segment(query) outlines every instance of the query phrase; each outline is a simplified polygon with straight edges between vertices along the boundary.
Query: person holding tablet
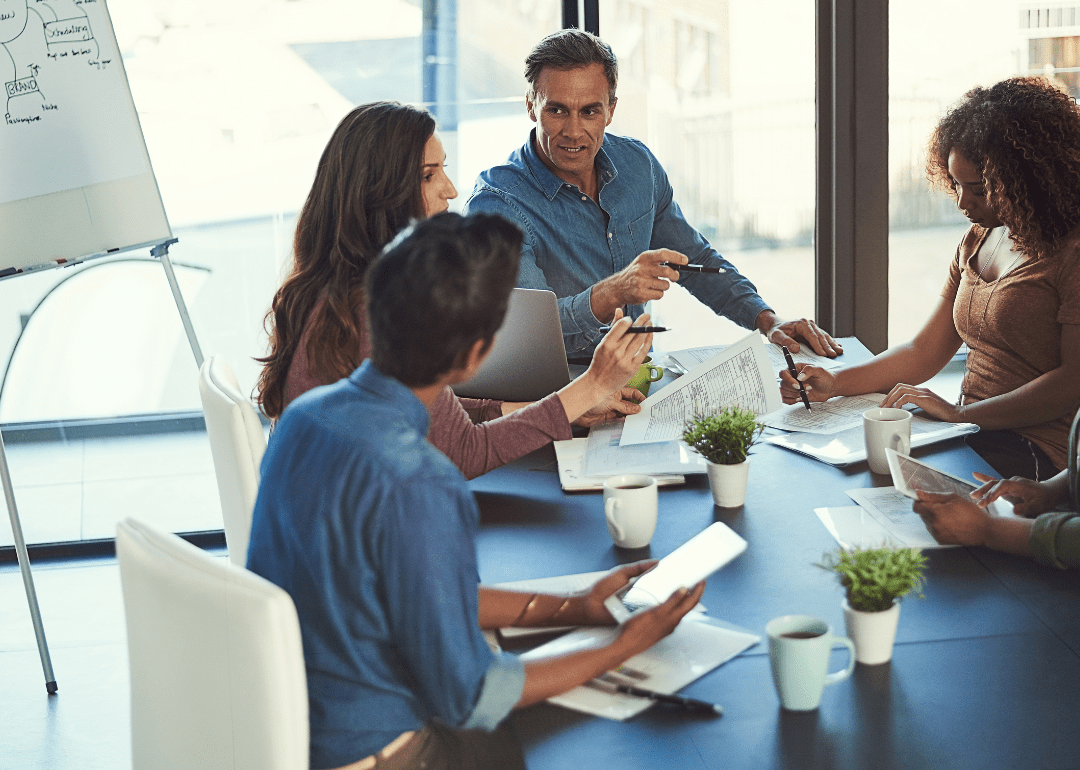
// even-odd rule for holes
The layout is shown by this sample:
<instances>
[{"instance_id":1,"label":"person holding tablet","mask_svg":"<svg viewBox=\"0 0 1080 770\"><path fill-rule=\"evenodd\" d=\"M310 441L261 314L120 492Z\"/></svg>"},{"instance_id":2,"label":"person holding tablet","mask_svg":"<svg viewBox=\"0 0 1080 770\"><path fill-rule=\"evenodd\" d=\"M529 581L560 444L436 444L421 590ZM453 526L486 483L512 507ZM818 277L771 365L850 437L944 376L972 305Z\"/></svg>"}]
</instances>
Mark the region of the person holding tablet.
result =
<instances>
[{"instance_id":1,"label":"person holding tablet","mask_svg":"<svg viewBox=\"0 0 1080 770\"><path fill-rule=\"evenodd\" d=\"M946 190L972 224L952 261L940 301L915 339L886 351L869 362L832 373L818 367L800 365L798 377L814 402L840 395L888 392L882 406L917 406L930 416L944 421L976 423L982 429L965 440L1001 475L1047 480L1064 469L1069 424L1080 403L1080 108L1069 95L1041 77L1016 77L987 88L974 88L942 118L931 137L927 164L928 176ZM959 402L951 404L920 384L939 372L963 343L969 348ZM781 372L781 390L785 403L795 403L801 398L792 374Z\"/></svg>"},{"instance_id":2,"label":"person holding tablet","mask_svg":"<svg viewBox=\"0 0 1080 770\"><path fill-rule=\"evenodd\" d=\"M277 420L291 401L313 387L329 384L347 376L369 355L370 343L364 318L365 295L362 283L369 264L396 233L412 221L446 211L457 192L444 171L445 157L433 117L424 110L391 101L360 105L343 118L325 148L296 227L293 270L276 293L266 320L270 341L258 384L258 401L267 417ZM621 339L630 323L619 314L611 332L602 340L587 372L559 391L532 404L457 398L449 387L440 393L432 411L430 440L471 479L553 441L571 438L571 424L588 425L639 411L637 390L623 387L637 370L652 345L652 334L635 334L635 345ZM432 327L444 323L444 318L430 317ZM647 315L635 323L647 326Z\"/></svg>"},{"instance_id":3,"label":"person holding tablet","mask_svg":"<svg viewBox=\"0 0 1080 770\"><path fill-rule=\"evenodd\" d=\"M521 749L507 729L496 729L513 708L530 705L582 684L618 666L671 633L702 595L704 583L677 590L659 606L634 615L602 646L524 663L512 655L491 652L480 630L511 626L615 624L603 602L656 563L646 561L611 571L582 596L526 594L479 586L475 541L480 518L473 495L460 471L425 439L434 406L448 385L471 378L488 352L504 316L516 275L522 235L516 227L496 216L441 214L407 229L366 271L365 292L371 355L348 378L303 394L283 413L267 446L252 527L247 567L287 590L294 600L300 621L307 675L312 768L427 770L458 768L524 768Z\"/></svg>"}]
</instances>

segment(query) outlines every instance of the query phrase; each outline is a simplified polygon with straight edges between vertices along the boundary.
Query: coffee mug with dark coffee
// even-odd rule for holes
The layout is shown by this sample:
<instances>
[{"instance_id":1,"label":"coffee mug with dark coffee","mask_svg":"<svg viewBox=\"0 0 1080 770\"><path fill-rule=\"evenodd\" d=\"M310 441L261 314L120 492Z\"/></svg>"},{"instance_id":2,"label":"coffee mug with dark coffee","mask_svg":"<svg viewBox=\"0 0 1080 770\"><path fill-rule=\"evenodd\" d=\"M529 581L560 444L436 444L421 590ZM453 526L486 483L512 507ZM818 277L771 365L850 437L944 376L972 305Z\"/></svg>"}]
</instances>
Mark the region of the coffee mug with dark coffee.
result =
<instances>
[{"instance_id":1,"label":"coffee mug with dark coffee","mask_svg":"<svg viewBox=\"0 0 1080 770\"><path fill-rule=\"evenodd\" d=\"M852 673L855 663L854 645L849 638L834 635L830 627L820 619L802 615L789 615L773 619L766 626L773 679L782 707L795 711L809 711L818 708L825 686L845 679ZM833 673L827 673L831 649L838 644L846 646L850 652L847 668Z\"/></svg>"},{"instance_id":2,"label":"coffee mug with dark coffee","mask_svg":"<svg viewBox=\"0 0 1080 770\"><path fill-rule=\"evenodd\" d=\"M605 517L610 535L617 546L625 548L640 548L648 545L655 530L658 505L657 481L654 477L642 475L620 475L606 479L603 486Z\"/></svg>"}]
</instances>

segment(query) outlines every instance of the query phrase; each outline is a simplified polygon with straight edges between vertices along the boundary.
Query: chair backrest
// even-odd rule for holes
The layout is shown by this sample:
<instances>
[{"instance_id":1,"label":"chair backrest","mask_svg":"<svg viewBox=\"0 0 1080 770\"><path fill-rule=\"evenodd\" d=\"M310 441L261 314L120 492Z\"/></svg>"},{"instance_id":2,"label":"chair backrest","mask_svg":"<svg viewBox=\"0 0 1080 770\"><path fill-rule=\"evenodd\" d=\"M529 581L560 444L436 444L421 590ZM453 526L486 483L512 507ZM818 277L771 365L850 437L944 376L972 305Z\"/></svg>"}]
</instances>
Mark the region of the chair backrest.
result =
<instances>
[{"instance_id":1,"label":"chair backrest","mask_svg":"<svg viewBox=\"0 0 1080 770\"><path fill-rule=\"evenodd\" d=\"M300 630L294 603L285 591L253 573L204 552L181 539L129 518L118 525L116 543L126 615L130 664L133 770L306 770L309 766L308 700Z\"/></svg>"},{"instance_id":2,"label":"chair backrest","mask_svg":"<svg viewBox=\"0 0 1080 770\"><path fill-rule=\"evenodd\" d=\"M242 395L236 378L226 361L221 356L212 356L205 360L200 370L199 385L207 432L210 441L222 510L226 540L231 560L239 566L245 566L252 516L258 490L260 462L267 446L262 424L250 400Z\"/></svg>"}]
</instances>

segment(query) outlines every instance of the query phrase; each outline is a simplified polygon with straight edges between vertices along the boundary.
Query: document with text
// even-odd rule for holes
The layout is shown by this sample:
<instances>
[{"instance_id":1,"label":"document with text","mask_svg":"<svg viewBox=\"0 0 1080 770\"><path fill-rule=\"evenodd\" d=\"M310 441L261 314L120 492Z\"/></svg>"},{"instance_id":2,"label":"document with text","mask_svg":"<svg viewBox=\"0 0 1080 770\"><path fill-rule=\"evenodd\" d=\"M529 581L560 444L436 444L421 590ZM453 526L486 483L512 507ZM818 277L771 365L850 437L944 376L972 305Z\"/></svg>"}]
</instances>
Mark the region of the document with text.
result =
<instances>
[{"instance_id":1,"label":"document with text","mask_svg":"<svg viewBox=\"0 0 1080 770\"><path fill-rule=\"evenodd\" d=\"M789 431L830 434L856 427L861 427L863 412L878 406L886 395L874 393L855 396L839 397L813 404L809 412L802 403L788 405L762 420L767 426Z\"/></svg>"},{"instance_id":2,"label":"document with text","mask_svg":"<svg viewBox=\"0 0 1080 770\"><path fill-rule=\"evenodd\" d=\"M720 345L692 348L668 352L666 355L684 369L689 370L723 352L729 345ZM801 363L810 364L831 370L841 368L846 365L840 361L816 354L806 345L802 345L802 349L797 353L791 353L794 363ZM780 346L772 343L766 343L766 351L775 374L779 377L779 372L788 369Z\"/></svg>"},{"instance_id":3,"label":"document with text","mask_svg":"<svg viewBox=\"0 0 1080 770\"><path fill-rule=\"evenodd\" d=\"M618 420L593 427L588 436L582 470L587 476L611 476L625 473L654 475L669 474L706 473L705 459L679 439L663 442L620 446L625 422Z\"/></svg>"},{"instance_id":4,"label":"document with text","mask_svg":"<svg viewBox=\"0 0 1080 770\"><path fill-rule=\"evenodd\" d=\"M782 404L775 376L766 353L763 338L754 331L742 340L727 347L722 353L701 363L679 379L650 396L641 403L641 412L627 417L624 424L620 446L667 441L681 438L688 421L696 415L709 414L725 406L737 405L761 415L776 411Z\"/></svg>"}]
</instances>

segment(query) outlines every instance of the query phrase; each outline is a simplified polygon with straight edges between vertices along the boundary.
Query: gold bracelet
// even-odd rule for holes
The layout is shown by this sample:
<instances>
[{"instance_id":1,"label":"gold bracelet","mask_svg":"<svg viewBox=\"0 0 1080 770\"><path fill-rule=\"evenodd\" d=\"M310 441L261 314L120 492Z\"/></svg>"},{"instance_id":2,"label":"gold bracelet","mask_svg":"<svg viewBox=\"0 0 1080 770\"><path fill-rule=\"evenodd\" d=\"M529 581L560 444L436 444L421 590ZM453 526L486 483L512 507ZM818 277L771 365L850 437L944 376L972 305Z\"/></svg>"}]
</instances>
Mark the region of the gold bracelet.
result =
<instances>
[{"instance_id":1,"label":"gold bracelet","mask_svg":"<svg viewBox=\"0 0 1080 770\"><path fill-rule=\"evenodd\" d=\"M514 626L519 626L523 625L527 615L535 605L539 597L539 594L534 593L521 612L511 625Z\"/></svg>"},{"instance_id":2,"label":"gold bracelet","mask_svg":"<svg viewBox=\"0 0 1080 770\"><path fill-rule=\"evenodd\" d=\"M549 615L548 622L553 621L569 606L571 602L573 597L567 597L558 609L550 616ZM552 625L557 625L556 623L552 623Z\"/></svg>"}]
</instances>

